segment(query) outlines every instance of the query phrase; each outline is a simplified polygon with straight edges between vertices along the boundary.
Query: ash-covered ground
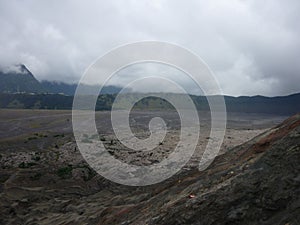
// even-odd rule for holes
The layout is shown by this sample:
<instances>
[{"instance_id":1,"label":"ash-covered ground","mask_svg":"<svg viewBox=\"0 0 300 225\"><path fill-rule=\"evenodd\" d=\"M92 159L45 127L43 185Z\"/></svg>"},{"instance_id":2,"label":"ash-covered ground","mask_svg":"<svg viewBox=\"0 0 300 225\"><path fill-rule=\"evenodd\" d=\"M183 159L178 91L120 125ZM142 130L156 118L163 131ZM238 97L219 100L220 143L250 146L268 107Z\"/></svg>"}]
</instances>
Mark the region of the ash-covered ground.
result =
<instances>
[{"instance_id":1,"label":"ash-covered ground","mask_svg":"<svg viewBox=\"0 0 300 225\"><path fill-rule=\"evenodd\" d=\"M0 204L1 224L8 224L222 224L222 220L215 223L212 217L211 223L201 223L196 219L191 222L194 214L197 210L192 208L192 202L198 200L200 195L205 197L204 193L212 193L224 186L228 186L236 173L235 169L228 169L237 164L243 164L244 168L251 166L237 158L236 162L232 159L233 149L243 148L241 144L251 140L261 134L269 134L269 129L281 123L285 118L276 116L252 114L229 114L226 133L217 162L218 170L208 168L204 173L196 172L199 161L209 139L210 125L210 115L205 112L199 112L201 132L195 154L180 172L164 182L144 187L132 187L116 184L98 175L87 163L83 158L78 149L72 131L72 111L22 110L0 110L0 182L1 200ZM168 130L166 137L152 152L135 152L126 148L116 139L110 124L110 112L96 112L96 122L101 139L111 155L124 162L136 165L148 165L159 162L170 154L178 142L180 125L180 119L175 111L132 111L130 119L131 128L138 138L145 138L149 137L148 123L152 117L162 117L166 123ZM231 211L229 217L233 220L243 214L248 206ZM169 216L180 208L187 219L172 220ZM256 155L248 160L256 161ZM239 154L237 149L234 154ZM228 166L229 160L232 165Z\"/></svg>"}]
</instances>

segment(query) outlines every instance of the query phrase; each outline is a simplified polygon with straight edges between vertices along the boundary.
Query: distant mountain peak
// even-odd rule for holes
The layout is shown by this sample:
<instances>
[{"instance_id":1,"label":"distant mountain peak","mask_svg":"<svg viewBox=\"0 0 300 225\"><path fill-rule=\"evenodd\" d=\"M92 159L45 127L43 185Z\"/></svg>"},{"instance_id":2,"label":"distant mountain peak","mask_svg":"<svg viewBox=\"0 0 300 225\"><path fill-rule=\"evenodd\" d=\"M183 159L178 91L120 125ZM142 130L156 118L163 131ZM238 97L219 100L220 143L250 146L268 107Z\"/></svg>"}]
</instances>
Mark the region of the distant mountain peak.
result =
<instances>
[{"instance_id":1,"label":"distant mountain peak","mask_svg":"<svg viewBox=\"0 0 300 225\"><path fill-rule=\"evenodd\" d=\"M78 84L70 84L58 81L41 81L43 82L38 81L30 71L25 65L20 63L21 64L17 64L4 68L0 68L0 93L18 93L22 92L27 93L52 93L54 94L59 93L63 93L67 95L74 95ZM112 94L117 93L123 88L116 86L106 86L102 88L102 94ZM84 85L85 90L86 94L93 93L100 88L100 86Z\"/></svg>"},{"instance_id":2,"label":"distant mountain peak","mask_svg":"<svg viewBox=\"0 0 300 225\"><path fill-rule=\"evenodd\" d=\"M0 86L0 91L4 93L8 93L29 92L27 93L36 92L43 92L43 88L39 82L24 64L16 64L5 68L0 71L0 77L1 81Z\"/></svg>"},{"instance_id":3,"label":"distant mountain peak","mask_svg":"<svg viewBox=\"0 0 300 225\"><path fill-rule=\"evenodd\" d=\"M24 64L17 64L16 66L19 70L19 72L23 73L27 73L32 75L32 74L27 68Z\"/></svg>"},{"instance_id":4,"label":"distant mountain peak","mask_svg":"<svg viewBox=\"0 0 300 225\"><path fill-rule=\"evenodd\" d=\"M16 73L29 75L33 77L33 75L27 67L23 64L17 64L15 65L11 68L11 72L15 72Z\"/></svg>"},{"instance_id":5,"label":"distant mountain peak","mask_svg":"<svg viewBox=\"0 0 300 225\"><path fill-rule=\"evenodd\" d=\"M29 76L33 77L33 75L30 71L25 65L20 63L21 64L16 64L3 68L2 69L2 73L7 74L18 74L31 75Z\"/></svg>"}]
</instances>

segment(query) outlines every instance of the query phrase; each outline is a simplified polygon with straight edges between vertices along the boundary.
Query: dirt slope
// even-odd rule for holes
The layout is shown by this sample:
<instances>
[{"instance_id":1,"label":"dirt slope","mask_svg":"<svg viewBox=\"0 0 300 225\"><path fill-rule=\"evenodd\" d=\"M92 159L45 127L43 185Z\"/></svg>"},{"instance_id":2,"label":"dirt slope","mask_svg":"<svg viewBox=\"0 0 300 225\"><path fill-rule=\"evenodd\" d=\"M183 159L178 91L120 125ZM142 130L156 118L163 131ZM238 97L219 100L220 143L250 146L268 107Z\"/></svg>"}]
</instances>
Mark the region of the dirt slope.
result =
<instances>
[{"instance_id":1,"label":"dirt slope","mask_svg":"<svg viewBox=\"0 0 300 225\"><path fill-rule=\"evenodd\" d=\"M300 124L300 114L285 121L280 125L247 143L232 150L216 159L209 169L203 172L195 170L180 174L178 178L169 182L164 188L157 191L153 190L154 196L139 204L108 213L100 220L100 224L122 223L127 224L217 224L282 224L287 225L300 224Z\"/></svg>"}]
</instances>

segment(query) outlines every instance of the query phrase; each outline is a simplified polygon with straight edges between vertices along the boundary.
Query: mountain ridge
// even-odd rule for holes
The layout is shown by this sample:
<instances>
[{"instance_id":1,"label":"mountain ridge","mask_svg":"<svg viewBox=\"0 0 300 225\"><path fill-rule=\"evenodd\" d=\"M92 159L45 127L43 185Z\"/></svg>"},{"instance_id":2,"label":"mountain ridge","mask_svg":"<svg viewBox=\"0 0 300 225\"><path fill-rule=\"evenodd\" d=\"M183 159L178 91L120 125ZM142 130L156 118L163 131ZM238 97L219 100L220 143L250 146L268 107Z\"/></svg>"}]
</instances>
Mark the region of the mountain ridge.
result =
<instances>
[{"instance_id":1,"label":"mountain ridge","mask_svg":"<svg viewBox=\"0 0 300 225\"><path fill-rule=\"evenodd\" d=\"M64 82L56 81L48 81L46 80L38 81L35 77L30 71L24 64L18 64L5 70L0 71L0 93L12 93L10 94L19 93L24 93L45 94L43 93L57 94L74 95L78 84L69 84ZM110 94L119 93L122 88L117 86L110 85L102 87L101 93L106 94ZM84 88L87 94L92 93L101 87L97 85L84 85Z\"/></svg>"},{"instance_id":2,"label":"mountain ridge","mask_svg":"<svg viewBox=\"0 0 300 225\"><path fill-rule=\"evenodd\" d=\"M16 66L14 71L0 72L0 108L43 109L72 109L73 98L78 84L68 84L61 82L57 82L45 81L39 82L29 70L22 64ZM300 112L300 93L296 93L285 96L268 97L259 95L255 96L241 96L237 97L229 96L224 96L226 107L228 112L255 113L282 115L290 116ZM116 96L123 88L115 86L104 86L101 91L101 97L99 96L95 110L111 110L112 105ZM135 105L136 109L160 110L163 109L174 109L166 100L149 97L148 100L143 100ZM207 96L200 96L190 95L197 109L201 111L210 111ZM100 89L100 86L84 85L82 87L86 95L94 93ZM140 93L129 93L129 89L125 94L128 102L136 99L132 95L143 95ZM208 96L212 99L218 96ZM173 94L178 96L180 99L180 94Z\"/></svg>"},{"instance_id":3,"label":"mountain ridge","mask_svg":"<svg viewBox=\"0 0 300 225\"><path fill-rule=\"evenodd\" d=\"M21 64L18 64L13 67L10 68L6 71L0 71L0 80L1 78L0 87L0 92L4 93L27 92L44 92L43 88L38 81L31 72L27 69L25 65Z\"/></svg>"}]
</instances>

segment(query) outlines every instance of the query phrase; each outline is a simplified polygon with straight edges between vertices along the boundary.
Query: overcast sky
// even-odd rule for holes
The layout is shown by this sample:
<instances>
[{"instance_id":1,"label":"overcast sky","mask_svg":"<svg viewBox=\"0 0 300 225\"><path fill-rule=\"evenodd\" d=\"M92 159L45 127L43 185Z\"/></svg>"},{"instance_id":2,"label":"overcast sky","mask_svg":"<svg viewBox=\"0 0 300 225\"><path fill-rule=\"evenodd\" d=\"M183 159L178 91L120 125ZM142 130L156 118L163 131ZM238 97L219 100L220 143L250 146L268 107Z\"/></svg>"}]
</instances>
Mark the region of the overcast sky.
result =
<instances>
[{"instance_id":1,"label":"overcast sky","mask_svg":"<svg viewBox=\"0 0 300 225\"><path fill-rule=\"evenodd\" d=\"M155 40L175 43L191 50L201 57L209 66L216 75L224 94L231 95L265 95L269 96L290 94L300 91L300 1L296 0L284 1L280 0L228 1L211 1L191 0L187 1L161 0L153 0L145 1L141 0L85 1L28 1L0 0L0 66L5 67L18 63L24 63L40 81L44 79L71 82L77 82L84 71L94 60L114 47L131 42L146 40Z\"/></svg>"}]
</instances>

